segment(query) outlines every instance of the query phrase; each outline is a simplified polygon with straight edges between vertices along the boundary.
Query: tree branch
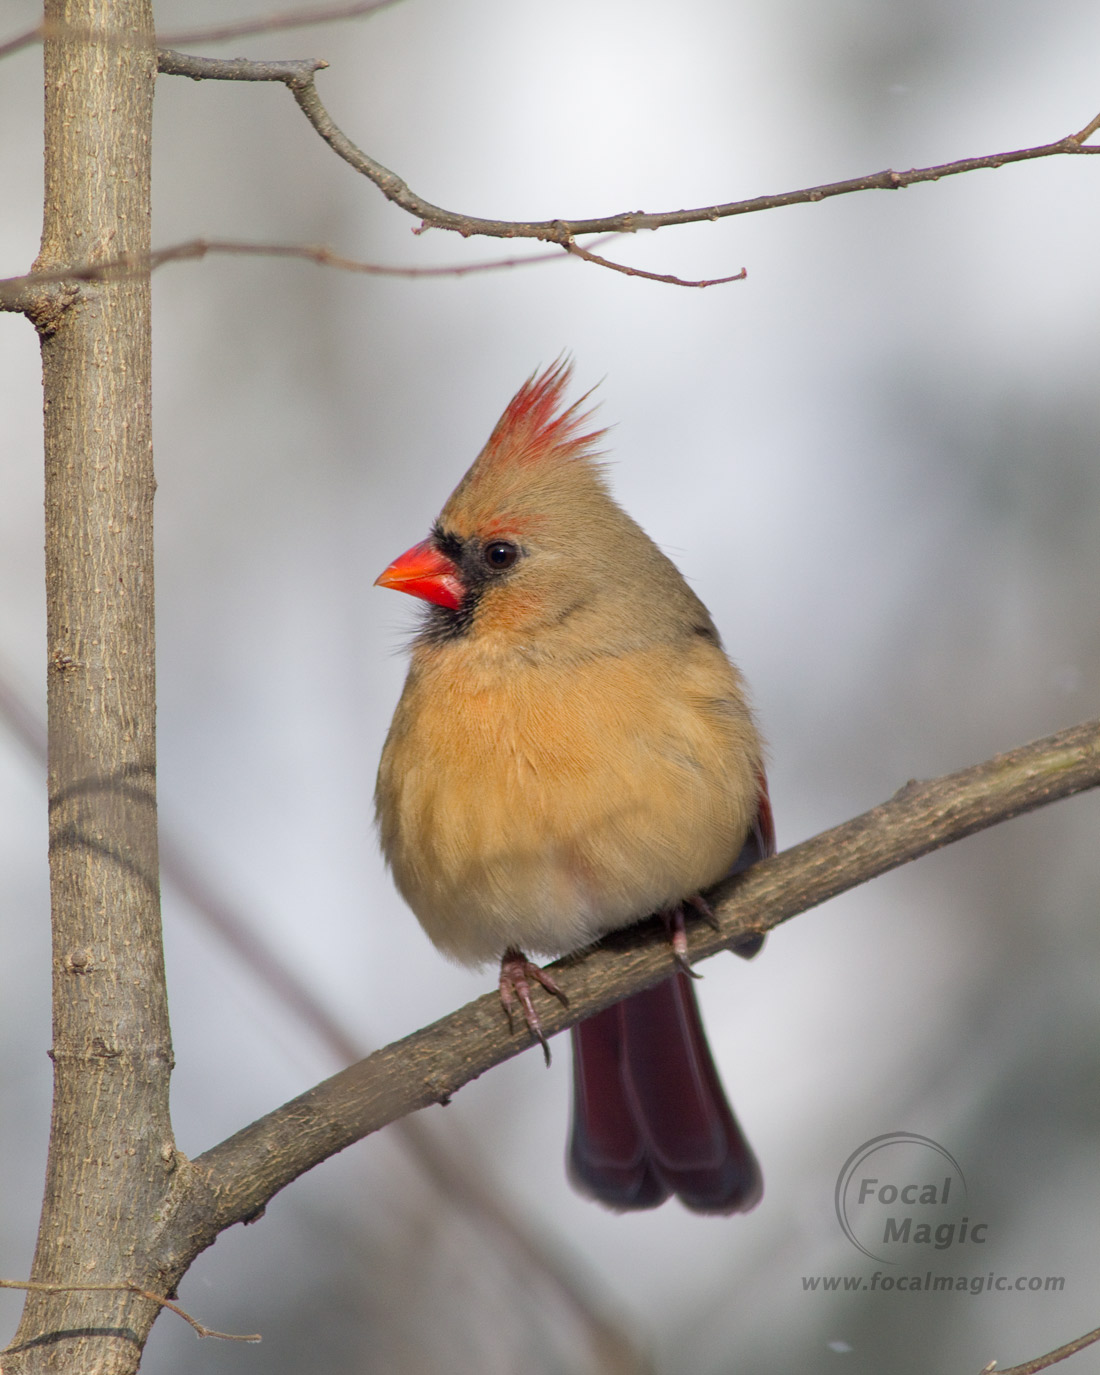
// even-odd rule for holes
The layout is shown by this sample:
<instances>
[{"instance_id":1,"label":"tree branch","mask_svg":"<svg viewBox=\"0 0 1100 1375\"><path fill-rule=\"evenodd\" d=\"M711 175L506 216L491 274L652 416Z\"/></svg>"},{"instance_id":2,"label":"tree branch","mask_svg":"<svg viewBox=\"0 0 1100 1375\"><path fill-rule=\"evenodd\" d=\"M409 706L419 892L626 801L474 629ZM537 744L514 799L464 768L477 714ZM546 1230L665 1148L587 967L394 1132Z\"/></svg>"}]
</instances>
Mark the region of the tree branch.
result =
<instances>
[{"instance_id":1,"label":"tree branch","mask_svg":"<svg viewBox=\"0 0 1100 1375\"><path fill-rule=\"evenodd\" d=\"M222 25L177 32L166 36L162 41L169 45L218 42L261 33L332 22L367 16L393 5L398 0L353 0L351 2L313 10L292 10L253 19L235 21Z\"/></svg>"},{"instance_id":2,"label":"tree branch","mask_svg":"<svg viewBox=\"0 0 1100 1375\"><path fill-rule=\"evenodd\" d=\"M332 121L315 90L314 74L328 65L324 58L265 61L207 58L163 48L157 54L159 72L188 78L256 82L281 82L289 88L311 124L337 154L376 185L388 199L420 220L420 228L450 229L465 237L532 238L554 243L569 254L616 272L683 287L700 288L745 279L746 270L715 278L694 280L653 272L614 262L575 242L578 235L599 234L608 236L721 218L822 200L864 189L894 189L985 168L1054 155L1100 153L1100 146L1084 143L1100 126L1100 114L1080 131L1051 144L902 172L887 171L795 191L694 209L649 214L639 211L580 221L498 221L463 215L434 205L412 192L403 180L358 148ZM515 267L558 258L553 254L435 267L388 266L346 258L322 246L257 244L215 239L196 239L143 255L123 254L110 259L0 280L0 310L26 313L45 334L75 298L75 282L141 275L167 262L200 258L212 253L295 258L362 274L410 278L452 276Z\"/></svg>"},{"instance_id":3,"label":"tree branch","mask_svg":"<svg viewBox=\"0 0 1100 1375\"><path fill-rule=\"evenodd\" d=\"M167 263L200 259L208 255L226 255L294 259L357 274L411 279L455 277L563 260L561 250L477 262L420 267L377 264L346 257L322 245L279 244L198 238L146 253L120 255L97 261L34 272L18 277L0 280L0 310L27 314L43 332L53 327L65 309L80 295L77 283L140 278ZM711 284L685 282L681 285L706 285Z\"/></svg>"},{"instance_id":4,"label":"tree branch","mask_svg":"<svg viewBox=\"0 0 1100 1375\"><path fill-rule=\"evenodd\" d=\"M1067 136L1054 143L899 172L890 169L842 181L783 193L689 209L650 213L638 211L582 220L518 221L493 220L462 214L434 205L411 190L402 179L358 148L332 121L312 80L287 83L308 121L337 154L378 187L388 199L422 221L422 227L448 229L467 237L474 235L505 238L528 237L565 245L575 237L591 234L628 233L677 225L710 221L792 205L817 202L841 195L873 189L897 190L923 182L1024 161L1065 154L1100 153L1100 146L1084 146L1080 136L1095 129L1096 120L1079 133Z\"/></svg>"},{"instance_id":5,"label":"tree branch","mask_svg":"<svg viewBox=\"0 0 1100 1375\"><path fill-rule=\"evenodd\" d=\"M24 48L41 42L43 37L43 25L36 26L0 43L0 60Z\"/></svg>"},{"instance_id":6,"label":"tree branch","mask_svg":"<svg viewBox=\"0 0 1100 1375\"><path fill-rule=\"evenodd\" d=\"M737 273L717 278L696 280L684 279L668 274L660 274L614 262L599 255L569 239L565 244L567 252L584 260L627 275L684 287L703 288L747 279L747 269L743 268Z\"/></svg>"},{"instance_id":7,"label":"tree branch","mask_svg":"<svg viewBox=\"0 0 1100 1375\"><path fill-rule=\"evenodd\" d=\"M158 51L160 71L201 80L282 80L315 130L343 160L371 181L391 202L420 220L420 229L437 228L454 231L465 237L532 238L555 243L590 262L625 273L675 285L699 287L742 279L745 273L699 281L688 281L666 274L649 273L609 261L578 247L576 238L590 234L627 233L719 219L799 204L817 202L837 196L872 189L898 190L919 183L1023 161L1060 155L1100 153L1100 146L1086 146L1085 141L1100 125L1100 114L1084 128L1053 143L899 172L890 169L842 181L784 193L690 209L650 213L638 211L585 220L509 221L470 216L435 205L417 194L397 175L354 144L331 118L317 93L314 74L326 64L319 60L281 63L252 63L244 59L225 60L204 58L165 49Z\"/></svg>"},{"instance_id":8,"label":"tree branch","mask_svg":"<svg viewBox=\"0 0 1100 1375\"><path fill-rule=\"evenodd\" d=\"M352 2L313 10L292 10L248 20L234 21L226 24L176 32L158 38L166 45L218 42L240 37L367 16L396 4L399 0L352 0ZM71 36L75 26L54 23L40 24L0 43L0 58L42 41L48 30L50 36L60 36L63 31Z\"/></svg>"},{"instance_id":9,"label":"tree branch","mask_svg":"<svg viewBox=\"0 0 1100 1375\"><path fill-rule=\"evenodd\" d=\"M161 1263L168 1278L178 1273L227 1226L255 1217L278 1190L327 1157L411 1111L448 1099L467 1082L532 1045L526 1030L510 1031L495 991L328 1079L209 1150L180 1170L179 1207L162 1234ZM718 929L696 920L689 929L689 955L694 961L727 949L880 874L984 828L1100 784L1100 724L1100 719L1075 727L931 782L910 782L888 802L791 849L719 887L712 896ZM551 967L571 999L567 1008L546 996L541 1017L550 1036L670 974L667 938L659 922L651 921L605 939L588 953L558 961Z\"/></svg>"},{"instance_id":10,"label":"tree branch","mask_svg":"<svg viewBox=\"0 0 1100 1375\"><path fill-rule=\"evenodd\" d=\"M157 48L157 71L163 75L184 76L196 81L207 80L223 80L253 82L280 82L290 85L310 81L316 71L328 68L329 64L325 59L297 59L266 61L256 61L242 58L224 59L187 54L168 48Z\"/></svg>"},{"instance_id":11,"label":"tree branch","mask_svg":"<svg viewBox=\"0 0 1100 1375\"><path fill-rule=\"evenodd\" d=\"M84 1284L63 1285L5 1279L0 1279L0 1289L18 1290L34 1293L58 1294L89 1293L117 1293L135 1295L158 1307L170 1310L183 1319L201 1338L213 1338L234 1342L257 1343L262 1340L261 1334L231 1334L207 1327L182 1308L179 1303L151 1292L134 1283Z\"/></svg>"},{"instance_id":12,"label":"tree branch","mask_svg":"<svg viewBox=\"0 0 1100 1375\"><path fill-rule=\"evenodd\" d=\"M253 80L284 80L312 127L343 160L374 183L389 200L420 220L423 228L446 228L467 237L474 235L505 238L528 237L567 246L573 238L589 234L630 233L673 225L703 222L803 203L814 203L839 195L874 189L897 190L919 183L1028 160L1066 154L1100 153L1100 146L1085 146L1084 140L1100 126L1100 114L1083 129L1053 143L898 172L889 169L842 181L784 193L688 209L653 213L636 211L583 220L505 221L467 215L437 206L417 194L398 176L355 145L332 120L318 95L313 75L320 63L307 73L287 70L286 76L248 74L249 67L272 69L280 64L251 64L244 60L222 61L162 50L157 56L163 70L200 79Z\"/></svg>"},{"instance_id":13,"label":"tree branch","mask_svg":"<svg viewBox=\"0 0 1100 1375\"><path fill-rule=\"evenodd\" d=\"M1020 1375L1034 1375L1066 1359L1100 1340L1100 1327L1043 1355L1012 1367L999 1369L995 1360L984 1367L980 1375Z\"/></svg>"}]
</instances>

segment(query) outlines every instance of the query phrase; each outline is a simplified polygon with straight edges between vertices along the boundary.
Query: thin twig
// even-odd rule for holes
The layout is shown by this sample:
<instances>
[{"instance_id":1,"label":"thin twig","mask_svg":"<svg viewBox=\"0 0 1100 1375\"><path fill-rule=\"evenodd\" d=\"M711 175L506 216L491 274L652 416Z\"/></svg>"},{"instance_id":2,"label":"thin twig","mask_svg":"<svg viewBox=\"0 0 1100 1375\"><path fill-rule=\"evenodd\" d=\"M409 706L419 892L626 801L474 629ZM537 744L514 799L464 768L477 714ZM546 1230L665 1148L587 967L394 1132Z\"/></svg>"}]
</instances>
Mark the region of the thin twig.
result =
<instances>
[{"instance_id":1,"label":"thin twig","mask_svg":"<svg viewBox=\"0 0 1100 1375\"><path fill-rule=\"evenodd\" d=\"M332 22L367 16L395 4L398 0L353 0L355 2L332 6L312 11L298 9L249 20L240 20L222 25L177 32L166 36L162 41L170 45L218 42L261 33Z\"/></svg>"},{"instance_id":2,"label":"thin twig","mask_svg":"<svg viewBox=\"0 0 1100 1375\"><path fill-rule=\"evenodd\" d=\"M206 1327L183 1309L177 1302L156 1294L134 1283L126 1282L117 1283L59 1284L43 1282L0 1279L0 1288L42 1293L119 1292L135 1295L174 1312L192 1327L200 1337L239 1342L258 1343L263 1339L261 1334L230 1334Z\"/></svg>"},{"instance_id":3,"label":"thin twig","mask_svg":"<svg viewBox=\"0 0 1100 1375\"><path fill-rule=\"evenodd\" d=\"M1049 1352L1024 1363L1007 1368L999 1369L995 1360L984 1367L980 1375L1023 1375L1033 1375L1100 1341L1100 1327Z\"/></svg>"},{"instance_id":4,"label":"thin twig","mask_svg":"<svg viewBox=\"0 0 1100 1375\"><path fill-rule=\"evenodd\" d=\"M0 59L24 48L42 41L43 35L43 25L38 25L0 44Z\"/></svg>"},{"instance_id":5,"label":"thin twig","mask_svg":"<svg viewBox=\"0 0 1100 1375\"><path fill-rule=\"evenodd\" d=\"M790 192L690 209L651 213L635 210L587 220L503 221L465 215L432 204L413 192L402 179L358 148L332 121L311 80L288 84L301 109L320 136L351 166L370 179L388 199L419 219L424 226L451 230L467 237L475 234L500 238L529 237L565 245L576 236L613 232L628 233L674 225L709 221L792 205L817 202L840 195L875 189L898 190L919 183L1017 162L1065 154L1100 153L1100 146L1084 146L1079 135L1070 135L1054 143L899 172L889 170Z\"/></svg>"},{"instance_id":6,"label":"thin twig","mask_svg":"<svg viewBox=\"0 0 1100 1375\"><path fill-rule=\"evenodd\" d=\"M351 2L311 11L301 10L287 11L263 17L178 32L157 37L165 46L219 42L246 36L368 16L375 12L392 6L398 0L355 0ZM0 59L24 48L42 42L46 34L46 25L40 24L0 44ZM62 26L50 25L50 34L57 34ZM238 77L234 79L264 79L258 78ZM69 34L74 30L64 26Z\"/></svg>"},{"instance_id":7,"label":"thin twig","mask_svg":"<svg viewBox=\"0 0 1100 1375\"><path fill-rule=\"evenodd\" d=\"M714 279L690 280L681 278L668 274L659 274L611 261L577 244L571 238L564 245L568 253L593 263L627 275L688 288L701 288L743 280L747 278L747 270L743 267L739 273Z\"/></svg>"},{"instance_id":8,"label":"thin twig","mask_svg":"<svg viewBox=\"0 0 1100 1375\"><path fill-rule=\"evenodd\" d=\"M1098 113L1080 132L1073 136L1075 142L1082 144L1094 133L1100 128L1100 113Z\"/></svg>"},{"instance_id":9,"label":"thin twig","mask_svg":"<svg viewBox=\"0 0 1100 1375\"><path fill-rule=\"evenodd\" d=\"M142 255L125 254L101 261L31 273L24 276L0 280L0 311L22 311L31 309L43 294L64 284L83 281L92 282L140 277L167 263L198 259L213 254L297 259L357 274L411 279L457 277L562 260L566 254L560 250L471 263L419 267L376 264L346 257L322 245L285 245L202 238L190 240ZM606 235L605 242L617 236Z\"/></svg>"},{"instance_id":10,"label":"thin twig","mask_svg":"<svg viewBox=\"0 0 1100 1375\"><path fill-rule=\"evenodd\" d=\"M1011 163L1058 155L1100 153L1100 146L1086 146L1084 141L1100 124L1100 115L1077 134L1067 136L1054 143L897 172L891 169L851 179L773 195L691 209L651 213L639 211L586 220L504 221L466 215L437 206L417 194L396 174L356 146L333 121L318 94L313 76L318 67L303 62L301 71L287 69L285 76L271 74L279 64L250 64L244 59L219 63L177 52L159 52L160 69L201 79L252 80L284 80L309 122L335 153L374 184L392 202L420 221L420 229L445 228L466 237L531 238L556 243L575 255L612 270L680 286L702 286L743 279L744 272L727 277L690 282L668 274L655 274L609 261L580 248L574 239L591 234L630 233L673 225L712 221L742 214L825 200L840 195L872 189L900 190L911 185ZM264 74L254 74L248 69L253 65Z\"/></svg>"}]
</instances>

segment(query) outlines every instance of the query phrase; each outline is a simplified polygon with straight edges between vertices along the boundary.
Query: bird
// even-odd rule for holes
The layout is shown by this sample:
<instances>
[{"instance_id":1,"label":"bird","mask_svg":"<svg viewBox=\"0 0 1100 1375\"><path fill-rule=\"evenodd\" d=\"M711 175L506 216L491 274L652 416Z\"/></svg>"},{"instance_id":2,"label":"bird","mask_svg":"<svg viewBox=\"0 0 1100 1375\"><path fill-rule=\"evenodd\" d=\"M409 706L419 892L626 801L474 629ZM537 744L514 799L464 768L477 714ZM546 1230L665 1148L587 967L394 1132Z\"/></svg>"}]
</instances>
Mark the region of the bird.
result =
<instances>
[{"instance_id":1,"label":"bird","mask_svg":"<svg viewBox=\"0 0 1100 1375\"><path fill-rule=\"evenodd\" d=\"M703 1029L686 959L685 908L713 919L703 894L717 882L775 851L761 738L739 672L727 656L712 618L677 567L612 497L587 395L566 406L573 362L565 358L530 376L516 392L425 538L390 563L375 582L427 603L411 649L408 675L382 751L374 799L381 846L397 888L436 947L456 962L477 966L500 960L500 997L510 1021L517 1000L550 1061L531 987L535 984L566 1000L555 978L531 959L584 950L604 935L660 914L671 932L670 977L573 1027L574 1089L566 1170L576 1189L617 1212L654 1208L673 1195L694 1212L720 1214L749 1211L763 1194L760 1167L725 1096ZM755 955L763 936L748 939L737 953Z\"/></svg>"}]
</instances>

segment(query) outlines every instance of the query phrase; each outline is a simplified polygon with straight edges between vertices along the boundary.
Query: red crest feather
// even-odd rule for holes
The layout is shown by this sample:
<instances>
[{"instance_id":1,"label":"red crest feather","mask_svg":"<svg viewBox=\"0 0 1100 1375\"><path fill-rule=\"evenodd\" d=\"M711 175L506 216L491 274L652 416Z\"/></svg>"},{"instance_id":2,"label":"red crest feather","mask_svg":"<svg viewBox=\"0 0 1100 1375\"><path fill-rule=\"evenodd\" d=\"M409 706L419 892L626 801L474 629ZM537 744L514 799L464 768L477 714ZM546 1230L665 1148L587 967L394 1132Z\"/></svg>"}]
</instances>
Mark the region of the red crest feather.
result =
<instances>
[{"instance_id":1,"label":"red crest feather","mask_svg":"<svg viewBox=\"0 0 1100 1375\"><path fill-rule=\"evenodd\" d=\"M539 374L533 374L512 398L495 427L482 455L482 462L493 466L507 464L528 465L552 459L559 462L590 456L595 443L606 431L600 430L581 433L581 429L593 412L580 410L591 393L587 393L567 409L561 410L562 396L572 376L572 362L562 358Z\"/></svg>"}]
</instances>

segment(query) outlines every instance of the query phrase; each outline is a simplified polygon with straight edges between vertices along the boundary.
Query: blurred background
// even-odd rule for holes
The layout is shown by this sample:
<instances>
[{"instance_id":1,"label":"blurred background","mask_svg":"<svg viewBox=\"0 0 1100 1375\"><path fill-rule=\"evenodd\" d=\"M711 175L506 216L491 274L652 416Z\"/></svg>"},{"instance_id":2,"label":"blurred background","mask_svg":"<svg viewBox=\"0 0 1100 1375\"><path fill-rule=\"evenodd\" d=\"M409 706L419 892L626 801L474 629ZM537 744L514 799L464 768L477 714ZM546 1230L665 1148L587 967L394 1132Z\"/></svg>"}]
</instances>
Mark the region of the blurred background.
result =
<instances>
[{"instance_id":1,"label":"blurred background","mask_svg":"<svg viewBox=\"0 0 1100 1375\"><path fill-rule=\"evenodd\" d=\"M172 860L163 902L175 1042L174 1112L179 1148L193 1155L347 1062L486 992L493 974L450 967L429 944L382 870L372 826L372 775L403 677L414 606L370 584L390 559L422 535L522 379L570 349L579 391L597 383L617 496L690 577L746 675L770 746L771 795L784 848L883 800L910 777L933 777L1100 713L1100 325L1100 161L1067 157L617 241L610 257L690 278L748 270L747 281L697 292L628 278L571 259L459 279L384 280L269 259L216 259L165 266L154 275L161 817ZM1082 796L971 839L799 917L774 934L757 961L711 960L700 990L718 1061L766 1176L765 1200L748 1218L700 1219L677 1208L619 1218L572 1194L562 1172L570 1057L523 1054L437 1107L344 1152L275 1199L260 1223L226 1233L184 1279L181 1301L208 1326L265 1335L257 1348L203 1342L169 1314L156 1325L143 1368L161 1375L254 1372L786 1372L973 1371L1039 1354L1100 1322L1097 934L1100 796ZM564 218L705 204L1052 141L1084 126L1100 107L1100 13L1090 0L733 0L407 1L363 20L193 47L217 56L327 56L318 90L346 134L437 204L489 217ZM39 356L31 326L0 314L0 670L7 705L0 729L0 1274L23 1277L30 1268L49 1123L49 961L44 771L14 728L14 700L44 718ZM202 236L324 245L355 258L402 265L465 263L539 248L424 234L318 140L283 87L160 79L157 96L154 246ZM838 1228L832 1193L844 1160L871 1136L905 1129L940 1141L965 1171L970 1212L990 1227L982 1253L938 1258L938 1273L1065 1277L1059 1293L809 1292L803 1278L874 1272ZM0 63L1 275L26 272L37 249L41 194L41 51L30 47ZM336 1025L303 1018L257 971L260 950L284 963ZM162 0L162 33L253 12L218 0ZM210 922L212 901L244 922L244 952L230 950ZM38 20L28 0L6 0L2 38ZM0 1293L4 1332L14 1329L22 1298ZM1100 1371L1095 1350L1066 1369Z\"/></svg>"}]
</instances>

